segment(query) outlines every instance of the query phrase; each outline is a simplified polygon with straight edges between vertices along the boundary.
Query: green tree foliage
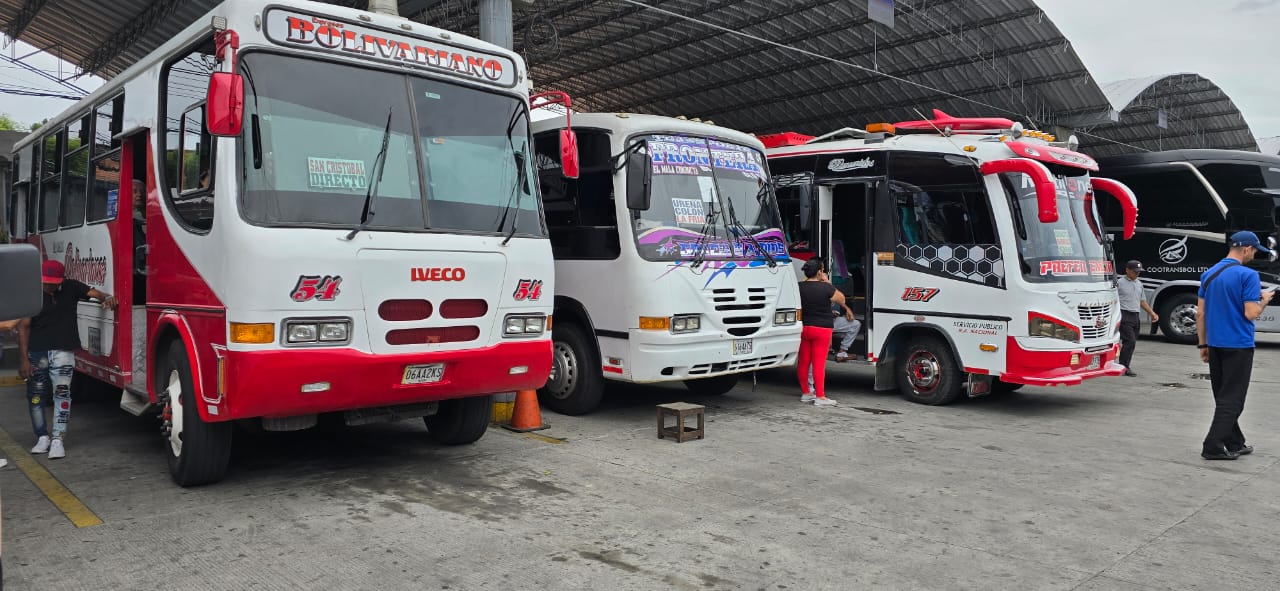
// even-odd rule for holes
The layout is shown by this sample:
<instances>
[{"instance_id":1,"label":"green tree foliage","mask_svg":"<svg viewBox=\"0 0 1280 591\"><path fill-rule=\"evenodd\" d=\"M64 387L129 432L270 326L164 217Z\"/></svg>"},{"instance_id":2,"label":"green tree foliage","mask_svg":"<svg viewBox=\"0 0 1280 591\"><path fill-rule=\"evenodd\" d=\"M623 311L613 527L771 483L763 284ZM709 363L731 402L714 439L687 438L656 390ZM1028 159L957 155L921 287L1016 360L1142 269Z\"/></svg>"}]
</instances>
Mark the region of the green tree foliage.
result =
<instances>
[{"instance_id":1,"label":"green tree foliage","mask_svg":"<svg viewBox=\"0 0 1280 591\"><path fill-rule=\"evenodd\" d=\"M7 131L27 131L27 127L16 120L6 113L0 113L0 130Z\"/></svg>"}]
</instances>

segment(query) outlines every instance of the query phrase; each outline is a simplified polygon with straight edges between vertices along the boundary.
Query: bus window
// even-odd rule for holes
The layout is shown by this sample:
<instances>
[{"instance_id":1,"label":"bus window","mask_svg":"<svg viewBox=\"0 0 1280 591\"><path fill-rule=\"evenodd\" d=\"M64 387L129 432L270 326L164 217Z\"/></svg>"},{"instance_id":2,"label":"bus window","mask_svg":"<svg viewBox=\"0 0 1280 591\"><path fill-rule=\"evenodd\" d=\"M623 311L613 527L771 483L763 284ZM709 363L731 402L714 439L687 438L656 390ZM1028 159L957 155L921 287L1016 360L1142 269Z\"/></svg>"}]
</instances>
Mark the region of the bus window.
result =
<instances>
[{"instance_id":1,"label":"bus window","mask_svg":"<svg viewBox=\"0 0 1280 591\"><path fill-rule=\"evenodd\" d=\"M37 226L40 233L59 229L59 209L61 197L61 182L60 169L62 162L62 151L65 146L64 135L61 130L48 136L43 141L43 164L41 172L39 217Z\"/></svg>"},{"instance_id":2,"label":"bus window","mask_svg":"<svg viewBox=\"0 0 1280 591\"><path fill-rule=\"evenodd\" d=\"M114 138L122 131L123 117L124 95L122 94L101 105L96 110L93 135L94 139L94 157L120 146L120 140Z\"/></svg>"},{"instance_id":3,"label":"bus window","mask_svg":"<svg viewBox=\"0 0 1280 591\"><path fill-rule=\"evenodd\" d=\"M1253 163L1212 163L1200 165L1199 169L1228 207L1232 227L1227 230L1246 229L1261 229L1273 227L1273 199L1264 194L1248 193L1252 189L1268 189L1268 180L1264 175L1266 167ZM1280 188L1273 183L1270 188Z\"/></svg>"},{"instance_id":4,"label":"bus window","mask_svg":"<svg viewBox=\"0 0 1280 591\"><path fill-rule=\"evenodd\" d=\"M598 131L578 130L577 134L580 157L580 174L578 179L568 179L561 174L559 132L544 133L535 138L535 162L537 166L546 219L555 258L575 260L614 260L620 255L620 242L617 225L609 135Z\"/></svg>"},{"instance_id":5,"label":"bus window","mask_svg":"<svg viewBox=\"0 0 1280 591\"><path fill-rule=\"evenodd\" d=\"M897 153L892 155L890 191L899 215L899 241L905 245L982 244L997 244L991 211L986 201L986 195L976 168L973 164L941 155Z\"/></svg>"},{"instance_id":6,"label":"bus window","mask_svg":"<svg viewBox=\"0 0 1280 591\"><path fill-rule=\"evenodd\" d=\"M203 106L204 96L215 61L213 55L214 49L211 40L168 65L164 73L165 107L167 114L167 133L163 136L166 159L164 185L168 189L164 192L178 218L192 231L207 231L213 226L214 202L210 189L212 185L212 141L204 125Z\"/></svg>"},{"instance_id":7,"label":"bus window","mask_svg":"<svg viewBox=\"0 0 1280 591\"><path fill-rule=\"evenodd\" d=\"M121 196L119 195L121 168L119 153L97 159L93 168L94 175L89 194L86 210L88 223L93 223L113 219L122 205L119 200ZM131 199L126 194L125 199Z\"/></svg>"},{"instance_id":8,"label":"bus window","mask_svg":"<svg viewBox=\"0 0 1280 591\"><path fill-rule=\"evenodd\" d=\"M1112 178L1127 185L1137 196L1140 210L1139 224L1144 227L1193 229L1212 232L1226 232L1226 227L1222 213L1199 177L1188 166L1146 167L1139 171L1100 172L1099 176ZM1094 200L1103 210L1103 218L1108 227L1119 227L1116 200L1107 198Z\"/></svg>"},{"instance_id":9,"label":"bus window","mask_svg":"<svg viewBox=\"0 0 1280 591\"><path fill-rule=\"evenodd\" d=\"M88 114L68 124L66 136L67 147L63 165L63 194L61 202L59 220L62 228L77 227L83 224L85 217L85 207L87 187L87 178L91 140L89 136L91 119Z\"/></svg>"}]
</instances>

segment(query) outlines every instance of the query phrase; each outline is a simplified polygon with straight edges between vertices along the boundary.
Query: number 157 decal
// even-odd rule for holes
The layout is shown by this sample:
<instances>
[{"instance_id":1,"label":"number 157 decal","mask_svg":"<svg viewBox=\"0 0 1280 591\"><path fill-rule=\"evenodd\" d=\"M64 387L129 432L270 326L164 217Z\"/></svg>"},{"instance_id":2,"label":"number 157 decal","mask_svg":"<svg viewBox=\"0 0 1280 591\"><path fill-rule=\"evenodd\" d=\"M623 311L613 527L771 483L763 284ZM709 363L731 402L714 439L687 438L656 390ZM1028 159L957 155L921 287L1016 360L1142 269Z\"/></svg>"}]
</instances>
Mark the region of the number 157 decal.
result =
<instances>
[{"instance_id":1,"label":"number 157 decal","mask_svg":"<svg viewBox=\"0 0 1280 591\"><path fill-rule=\"evenodd\" d=\"M903 301L918 302L928 302L941 291L936 288L907 287L901 298Z\"/></svg>"}]
</instances>

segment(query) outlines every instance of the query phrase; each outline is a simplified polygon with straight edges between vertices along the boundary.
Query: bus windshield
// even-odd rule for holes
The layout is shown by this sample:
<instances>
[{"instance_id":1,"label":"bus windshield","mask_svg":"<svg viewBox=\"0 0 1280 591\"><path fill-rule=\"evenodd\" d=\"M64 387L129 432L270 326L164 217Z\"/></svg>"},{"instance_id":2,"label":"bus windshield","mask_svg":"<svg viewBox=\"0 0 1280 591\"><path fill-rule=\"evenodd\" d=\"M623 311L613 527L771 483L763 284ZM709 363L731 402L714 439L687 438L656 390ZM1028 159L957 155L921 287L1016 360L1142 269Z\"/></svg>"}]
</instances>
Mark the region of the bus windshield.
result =
<instances>
[{"instance_id":1,"label":"bus windshield","mask_svg":"<svg viewBox=\"0 0 1280 591\"><path fill-rule=\"evenodd\" d=\"M1109 281L1114 274L1114 266L1103 243L1103 232L1087 173L1079 176L1056 176L1059 219L1053 223L1042 223L1039 219L1034 183L1027 175L1020 173L1004 173L1004 179L1012 190L1024 278L1034 282L1086 282Z\"/></svg>"},{"instance_id":2,"label":"bus windshield","mask_svg":"<svg viewBox=\"0 0 1280 591\"><path fill-rule=\"evenodd\" d=\"M534 185L527 108L521 99L425 78L266 53L249 53L241 60L246 79L246 123L241 152L246 181L240 203L247 220L261 224L352 227L358 224L385 130L391 121L388 147L368 229L457 231L507 234L514 224L519 235L545 236Z\"/></svg>"},{"instance_id":3,"label":"bus windshield","mask_svg":"<svg viewBox=\"0 0 1280 591\"><path fill-rule=\"evenodd\" d=\"M701 256L708 259L761 259L756 242L773 257L786 257L786 252L777 205L768 182L763 154L751 148L713 139L672 135L652 135L645 138L647 149L653 160L650 209L633 212L637 245L641 256L651 260L687 260Z\"/></svg>"}]
</instances>

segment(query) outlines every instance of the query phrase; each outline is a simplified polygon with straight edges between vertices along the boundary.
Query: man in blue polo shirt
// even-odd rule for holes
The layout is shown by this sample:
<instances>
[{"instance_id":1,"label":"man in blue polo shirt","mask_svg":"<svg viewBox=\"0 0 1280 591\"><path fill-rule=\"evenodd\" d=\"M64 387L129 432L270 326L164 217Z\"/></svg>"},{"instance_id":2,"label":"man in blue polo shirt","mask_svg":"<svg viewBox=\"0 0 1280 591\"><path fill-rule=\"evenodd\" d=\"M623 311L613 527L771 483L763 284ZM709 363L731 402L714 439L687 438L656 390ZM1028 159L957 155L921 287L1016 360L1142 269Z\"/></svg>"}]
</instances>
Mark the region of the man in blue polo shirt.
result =
<instances>
[{"instance_id":1,"label":"man in blue polo shirt","mask_svg":"<svg viewBox=\"0 0 1280 591\"><path fill-rule=\"evenodd\" d=\"M1246 266L1257 254L1270 255L1271 251L1262 245L1254 232L1242 231L1232 235L1229 240L1230 250L1227 257L1212 267L1201 276L1197 314L1198 345L1201 359L1209 364L1212 388L1216 405L1210 429L1203 443L1202 458L1209 460L1233 460L1252 451L1238 425L1238 419L1242 412L1250 380L1254 353L1254 322L1274 295L1274 291L1262 292L1259 274Z\"/></svg>"}]
</instances>

